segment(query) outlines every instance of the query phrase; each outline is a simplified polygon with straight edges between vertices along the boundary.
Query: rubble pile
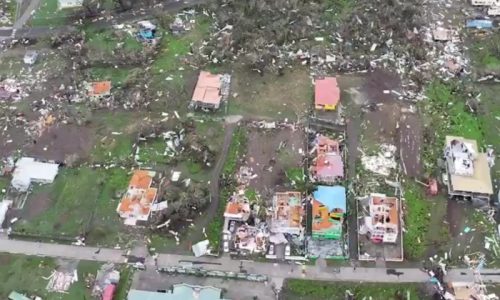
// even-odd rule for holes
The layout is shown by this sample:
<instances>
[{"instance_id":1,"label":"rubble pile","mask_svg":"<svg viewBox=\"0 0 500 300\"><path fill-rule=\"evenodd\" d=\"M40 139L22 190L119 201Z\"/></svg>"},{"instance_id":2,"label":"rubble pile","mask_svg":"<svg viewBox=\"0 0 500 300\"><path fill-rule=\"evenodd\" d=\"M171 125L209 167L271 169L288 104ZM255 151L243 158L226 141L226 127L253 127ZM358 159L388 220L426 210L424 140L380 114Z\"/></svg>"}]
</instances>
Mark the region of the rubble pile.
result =
<instances>
[{"instance_id":1,"label":"rubble pile","mask_svg":"<svg viewBox=\"0 0 500 300\"><path fill-rule=\"evenodd\" d=\"M432 5L421 1L404 2L396 1L357 1L355 5L344 4L340 1L314 1L305 3L301 1L270 1L266 0L246 1L217 0L211 8L217 30L210 39L201 46L197 54L207 62L216 63L227 61L238 60L259 73L268 72L282 74L287 66L294 64L311 65L311 77L322 76L332 72L366 72L377 68L390 70L398 74L403 80L404 91L397 96L401 100L418 101L425 98L421 90L424 83L436 74L442 78L447 79L466 73L469 62L464 55L457 28L450 27L443 20L445 16L426 6ZM444 29L444 38L434 39L433 32L437 29ZM449 3L432 3L445 11Z\"/></svg>"},{"instance_id":2,"label":"rubble pile","mask_svg":"<svg viewBox=\"0 0 500 300\"><path fill-rule=\"evenodd\" d=\"M374 173L385 176L389 176L392 170L396 170L397 164L395 158L395 154L397 149L395 145L382 144L380 147L380 152L375 155L363 155L361 159L364 168Z\"/></svg>"}]
</instances>

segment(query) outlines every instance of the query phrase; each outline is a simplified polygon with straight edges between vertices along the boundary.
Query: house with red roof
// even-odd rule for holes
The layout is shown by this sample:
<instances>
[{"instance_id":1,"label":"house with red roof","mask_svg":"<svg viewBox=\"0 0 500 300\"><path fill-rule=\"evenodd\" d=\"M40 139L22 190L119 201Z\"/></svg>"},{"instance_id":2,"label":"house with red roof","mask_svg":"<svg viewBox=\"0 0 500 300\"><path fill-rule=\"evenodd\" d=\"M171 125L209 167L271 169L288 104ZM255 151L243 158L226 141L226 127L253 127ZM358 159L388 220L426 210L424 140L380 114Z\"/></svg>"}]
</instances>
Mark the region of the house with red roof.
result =
<instances>
[{"instance_id":1,"label":"house with red roof","mask_svg":"<svg viewBox=\"0 0 500 300\"><path fill-rule=\"evenodd\" d=\"M334 77L326 77L322 79L315 79L315 109L320 110L335 110L340 100L340 90L337 83L337 79Z\"/></svg>"},{"instance_id":2,"label":"house with red roof","mask_svg":"<svg viewBox=\"0 0 500 300\"><path fill-rule=\"evenodd\" d=\"M226 100L229 94L230 78L231 78L229 74L225 74L221 75L217 74L212 74L209 72L201 71L191 99L190 107L195 108L210 109L215 110L219 108L222 102Z\"/></svg>"}]
</instances>

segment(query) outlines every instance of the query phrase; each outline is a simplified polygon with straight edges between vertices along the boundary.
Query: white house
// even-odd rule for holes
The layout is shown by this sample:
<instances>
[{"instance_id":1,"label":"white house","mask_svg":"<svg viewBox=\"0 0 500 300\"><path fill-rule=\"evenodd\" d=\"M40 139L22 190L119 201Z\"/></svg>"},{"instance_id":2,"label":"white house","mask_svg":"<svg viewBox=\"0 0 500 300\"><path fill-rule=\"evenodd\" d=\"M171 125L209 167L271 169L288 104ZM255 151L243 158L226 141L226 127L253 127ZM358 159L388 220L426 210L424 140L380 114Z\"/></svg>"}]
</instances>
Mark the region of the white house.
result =
<instances>
[{"instance_id":1,"label":"white house","mask_svg":"<svg viewBox=\"0 0 500 300\"><path fill-rule=\"evenodd\" d=\"M58 9L61 10L61 9L76 8L81 7L83 4L83 0L58 0Z\"/></svg>"},{"instance_id":2,"label":"white house","mask_svg":"<svg viewBox=\"0 0 500 300\"><path fill-rule=\"evenodd\" d=\"M29 187L32 182L39 183L52 183L57 175L59 165L54 163L46 163L37 161L33 158L28 157L24 157L19 159L16 163L12 181L11 183L13 187L19 191L23 192L27 191Z\"/></svg>"}]
</instances>

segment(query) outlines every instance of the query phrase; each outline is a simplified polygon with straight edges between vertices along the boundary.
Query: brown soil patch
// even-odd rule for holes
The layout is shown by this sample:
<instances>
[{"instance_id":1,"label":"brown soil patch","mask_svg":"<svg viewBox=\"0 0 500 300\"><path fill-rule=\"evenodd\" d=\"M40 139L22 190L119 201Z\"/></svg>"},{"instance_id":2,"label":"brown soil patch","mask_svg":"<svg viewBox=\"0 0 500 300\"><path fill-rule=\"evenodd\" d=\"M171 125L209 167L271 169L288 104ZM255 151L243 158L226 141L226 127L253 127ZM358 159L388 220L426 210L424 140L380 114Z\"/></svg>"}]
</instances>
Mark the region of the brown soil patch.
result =
<instances>
[{"instance_id":1,"label":"brown soil patch","mask_svg":"<svg viewBox=\"0 0 500 300\"><path fill-rule=\"evenodd\" d=\"M46 131L33 143L25 148L27 155L36 157L41 159L52 160L63 162L70 155L78 155L79 158L86 158L92 148L93 142L92 132L88 128L75 125L67 125L61 124L51 127Z\"/></svg>"},{"instance_id":2,"label":"brown soil patch","mask_svg":"<svg viewBox=\"0 0 500 300\"><path fill-rule=\"evenodd\" d=\"M421 174L422 170L421 154L420 154L423 135L421 119L417 114L402 114L399 129L399 146L401 157L401 161L403 165L403 169L406 173L407 176L418 178Z\"/></svg>"},{"instance_id":3,"label":"brown soil patch","mask_svg":"<svg viewBox=\"0 0 500 300\"><path fill-rule=\"evenodd\" d=\"M52 202L49 191L41 191L36 193L31 194L27 200L25 205L22 211L22 218L27 220L31 220L44 213L48 209L50 208Z\"/></svg>"},{"instance_id":4,"label":"brown soil patch","mask_svg":"<svg viewBox=\"0 0 500 300\"><path fill-rule=\"evenodd\" d=\"M396 95L392 93L386 94L383 90L392 90L399 91L401 84L401 82L397 74L390 73L383 70L378 69L374 71L369 73L368 73L364 80L361 90L367 97L369 103L384 103L388 101L395 100L397 99Z\"/></svg>"},{"instance_id":5,"label":"brown soil patch","mask_svg":"<svg viewBox=\"0 0 500 300\"><path fill-rule=\"evenodd\" d=\"M365 113L364 118L367 123L367 127L365 133L371 141L374 137L377 143L384 143L395 144L395 139L397 135L397 129L398 123L400 119L400 105L395 102L391 103L385 103L379 106L378 105L376 110Z\"/></svg>"},{"instance_id":6,"label":"brown soil patch","mask_svg":"<svg viewBox=\"0 0 500 300\"><path fill-rule=\"evenodd\" d=\"M279 129L268 131L253 129L248 133L248 145L246 163L248 167L252 168L257 177L250 182L250 187L254 188L266 199L272 195L275 191L285 190L286 175L285 173L287 169L300 166L302 161L301 155L299 153L299 149L305 150L304 147L305 136L303 130ZM286 144L281 151L277 151L281 142Z\"/></svg>"}]
</instances>

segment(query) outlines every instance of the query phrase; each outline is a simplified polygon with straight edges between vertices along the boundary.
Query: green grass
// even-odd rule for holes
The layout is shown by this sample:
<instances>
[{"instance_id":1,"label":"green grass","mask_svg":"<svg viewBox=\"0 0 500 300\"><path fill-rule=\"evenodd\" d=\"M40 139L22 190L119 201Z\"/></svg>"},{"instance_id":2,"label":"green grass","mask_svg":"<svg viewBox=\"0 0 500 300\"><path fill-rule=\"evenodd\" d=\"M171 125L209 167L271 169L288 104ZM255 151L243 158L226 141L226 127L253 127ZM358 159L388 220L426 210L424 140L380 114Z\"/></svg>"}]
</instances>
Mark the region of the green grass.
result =
<instances>
[{"instance_id":1,"label":"green grass","mask_svg":"<svg viewBox=\"0 0 500 300\"><path fill-rule=\"evenodd\" d=\"M6 190L8 187L10 183L10 182L9 178L5 177L0 177L0 193L1 195L1 191L4 189Z\"/></svg>"},{"instance_id":2,"label":"green grass","mask_svg":"<svg viewBox=\"0 0 500 300\"><path fill-rule=\"evenodd\" d=\"M471 55L473 63L479 72L496 72L500 71L500 34L495 33L486 38L472 38L471 45Z\"/></svg>"},{"instance_id":3,"label":"green grass","mask_svg":"<svg viewBox=\"0 0 500 300\"><path fill-rule=\"evenodd\" d=\"M187 33L181 36L167 35L162 39L160 47L161 49L159 54L156 58L152 70L154 74L158 74L175 71L182 63L181 58L189 53L191 45L207 37L210 29L211 20L207 17L202 16L197 18L195 27Z\"/></svg>"},{"instance_id":4,"label":"green grass","mask_svg":"<svg viewBox=\"0 0 500 300\"><path fill-rule=\"evenodd\" d=\"M120 279L114 298L116 300L125 300L127 299L127 295L131 285L133 278L134 270L130 268L131 267L125 265L120 268Z\"/></svg>"},{"instance_id":5,"label":"green grass","mask_svg":"<svg viewBox=\"0 0 500 300\"><path fill-rule=\"evenodd\" d=\"M229 196L231 195L234 190L234 186L224 185L220 190L218 211L212 222L209 223L207 230L207 237L213 249L218 249L221 237L222 229L224 222L223 216ZM246 130L242 127L238 127L233 134L233 137L229 149L227 158L223 168L223 175L226 179L232 177L236 171L238 159L244 152L246 148L247 136Z\"/></svg>"},{"instance_id":6,"label":"green grass","mask_svg":"<svg viewBox=\"0 0 500 300\"><path fill-rule=\"evenodd\" d=\"M198 136L202 137L209 149L214 152L218 153L221 149L224 139L224 132L223 123L219 121L213 120L207 119L209 120L203 120L203 122L195 122L195 129Z\"/></svg>"},{"instance_id":7,"label":"green grass","mask_svg":"<svg viewBox=\"0 0 500 300\"><path fill-rule=\"evenodd\" d=\"M16 15L17 11L17 2L13 0L11 0L10 3L7 4L7 8L6 13L7 17L11 20L12 24L15 22Z\"/></svg>"},{"instance_id":8,"label":"green grass","mask_svg":"<svg viewBox=\"0 0 500 300\"><path fill-rule=\"evenodd\" d=\"M355 6L355 0L325 0L327 9L325 11L324 15L322 16L322 20L327 21L340 22L344 20L348 16Z\"/></svg>"},{"instance_id":9,"label":"green grass","mask_svg":"<svg viewBox=\"0 0 500 300\"><path fill-rule=\"evenodd\" d=\"M142 116L136 112L120 112L102 111L94 113L92 121L96 135L96 144L90 155L90 162L97 163L109 163L114 162L124 164L127 162L133 163L133 148L140 125ZM118 132L122 135L113 135L112 132Z\"/></svg>"},{"instance_id":10,"label":"green grass","mask_svg":"<svg viewBox=\"0 0 500 300\"><path fill-rule=\"evenodd\" d=\"M91 274L95 275L101 264L96 262L84 261L80 261L77 266L79 281L71 285L67 294L57 293L49 293L45 288L49 281L42 278L47 277L57 268L57 263L51 258L47 258L28 256L5 254L0 254L0 279L2 283L0 286L0 299L6 299L8 294L12 291L16 291L28 295L36 295L41 297L45 300L62 300L85 299L91 299L90 289L86 287L85 279Z\"/></svg>"},{"instance_id":11,"label":"green grass","mask_svg":"<svg viewBox=\"0 0 500 300\"><path fill-rule=\"evenodd\" d=\"M464 87L457 84L434 81L427 89L427 95L429 99L423 103L422 107L424 114L424 119L429 135L425 137L427 142L424 144L423 151L424 164L427 172L431 173L436 170L437 165L435 162L437 158L441 156L445 141L445 136L450 135L461 136L470 139L476 140L479 146L485 145L483 119L470 113L469 109L465 103L465 98L463 94Z\"/></svg>"},{"instance_id":12,"label":"green grass","mask_svg":"<svg viewBox=\"0 0 500 300\"><path fill-rule=\"evenodd\" d=\"M0 280L3 284L0 284L0 299L7 299L8 294L12 291L25 292L33 293L37 295L46 295L45 287L48 282L42 279L43 276L49 276L56 266L55 261L51 258L44 258L5 254L0 254L0 268L3 272L0 272Z\"/></svg>"},{"instance_id":13,"label":"green grass","mask_svg":"<svg viewBox=\"0 0 500 300\"><path fill-rule=\"evenodd\" d=\"M161 41L159 47L159 51L154 60L151 70L153 77L152 88L163 91L167 89L171 91L183 92L185 88L185 76L189 75L189 71L178 70L182 67L187 68L184 59L190 51L191 46L196 47L197 44L207 37L210 31L211 19L205 16L201 16L196 19L196 24L192 30L180 36L176 36L169 34L164 36ZM171 77L172 81L166 81L166 77Z\"/></svg>"},{"instance_id":14,"label":"green grass","mask_svg":"<svg viewBox=\"0 0 500 300\"><path fill-rule=\"evenodd\" d=\"M172 244L175 244L175 241L168 237L163 234L163 235L157 234L159 233L155 233L150 235L148 238L150 242L148 246L149 249L154 248L154 252L158 253L159 252L164 252L172 246Z\"/></svg>"},{"instance_id":15,"label":"green grass","mask_svg":"<svg viewBox=\"0 0 500 300\"><path fill-rule=\"evenodd\" d=\"M404 217L406 232L403 233L404 239L403 246L404 244L405 259L418 259L422 257L427 249L426 237L429 227L431 208L431 203L425 199L422 188L415 183L407 183L404 188L404 199L403 203L406 208Z\"/></svg>"},{"instance_id":16,"label":"green grass","mask_svg":"<svg viewBox=\"0 0 500 300\"><path fill-rule=\"evenodd\" d=\"M116 192L126 189L130 174L121 169L100 169L80 168L78 169L62 169L56 178L54 184L42 186L36 189L27 201L35 201L37 191L48 191L51 198L51 205L43 214L31 220L23 220L15 224L15 230L34 234L49 235L65 235L71 237L88 232L87 243L92 244L103 244L111 246L118 242L121 221L115 211L119 200L115 198Z\"/></svg>"},{"instance_id":17,"label":"green grass","mask_svg":"<svg viewBox=\"0 0 500 300\"><path fill-rule=\"evenodd\" d=\"M256 72L240 65L235 65L233 72L231 86L232 95L228 98L228 114L241 115L253 118L259 117L280 120L287 118L291 121L297 120L297 115L304 116L312 106L313 100L313 88L309 75L309 71L304 68L299 67L292 69L288 69L283 76L277 76L274 74L266 73L262 76ZM233 97L236 93L238 97Z\"/></svg>"},{"instance_id":18,"label":"green grass","mask_svg":"<svg viewBox=\"0 0 500 300\"><path fill-rule=\"evenodd\" d=\"M236 171L236 167L238 162L238 158L243 154L245 150L246 138L246 132L243 128L238 128L234 133L232 139L225 164L224 163L223 174L226 176L232 176L235 171Z\"/></svg>"},{"instance_id":19,"label":"green grass","mask_svg":"<svg viewBox=\"0 0 500 300\"><path fill-rule=\"evenodd\" d=\"M38 9L33 16L31 23L32 26L53 26L64 25L67 21L68 17L75 14L77 10L75 9L58 10L58 0L41 0L41 3Z\"/></svg>"},{"instance_id":20,"label":"green grass","mask_svg":"<svg viewBox=\"0 0 500 300\"><path fill-rule=\"evenodd\" d=\"M171 158L165 155L164 154L166 147L166 142L161 138L157 138L155 139L151 139L139 144L139 156L138 160L145 165L149 166L153 165L162 164L166 164L170 162Z\"/></svg>"},{"instance_id":21,"label":"green grass","mask_svg":"<svg viewBox=\"0 0 500 300\"><path fill-rule=\"evenodd\" d=\"M104 67L96 67L89 69L89 73L90 77L93 81L101 81L108 80L112 82L112 86L114 87L118 86L122 86L126 83L127 79L133 75L137 69L120 68Z\"/></svg>"},{"instance_id":22,"label":"green grass","mask_svg":"<svg viewBox=\"0 0 500 300\"><path fill-rule=\"evenodd\" d=\"M305 280L293 279L288 279L285 283L283 294L285 299L299 299L304 300L315 299L330 300L344 299L347 290L354 294L356 299L392 300L401 299L405 299L409 292L411 299L422 299L420 292L421 285L417 284L378 283L369 283L329 282Z\"/></svg>"},{"instance_id":23,"label":"green grass","mask_svg":"<svg viewBox=\"0 0 500 300\"><path fill-rule=\"evenodd\" d=\"M120 49L126 53L131 53L144 51L144 46L133 36L126 32L113 29L104 29L91 27L87 27L85 30L86 44L92 56L101 56L112 55L114 50ZM123 44L119 49L117 44Z\"/></svg>"},{"instance_id":24,"label":"green grass","mask_svg":"<svg viewBox=\"0 0 500 300\"><path fill-rule=\"evenodd\" d=\"M258 200L259 195L258 195L257 191L253 188L250 188L250 187L246 189L244 193L246 198L252 203Z\"/></svg>"}]
</instances>

